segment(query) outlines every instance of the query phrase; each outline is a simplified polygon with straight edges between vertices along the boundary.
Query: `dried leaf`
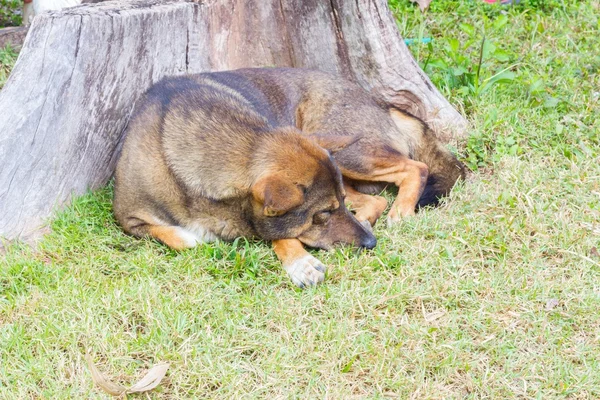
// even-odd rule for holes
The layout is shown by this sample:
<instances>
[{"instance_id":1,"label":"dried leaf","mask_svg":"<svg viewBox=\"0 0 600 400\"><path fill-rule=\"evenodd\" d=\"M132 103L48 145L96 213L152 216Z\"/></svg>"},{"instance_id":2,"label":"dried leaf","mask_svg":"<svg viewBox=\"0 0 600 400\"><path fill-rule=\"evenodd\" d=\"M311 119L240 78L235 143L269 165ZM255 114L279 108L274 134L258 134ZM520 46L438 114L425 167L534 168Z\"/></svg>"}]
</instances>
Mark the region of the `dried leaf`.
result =
<instances>
[{"instance_id":1,"label":"dried leaf","mask_svg":"<svg viewBox=\"0 0 600 400\"><path fill-rule=\"evenodd\" d=\"M103 390L107 393L113 396L120 396L125 392L126 388L118 384L116 384L108 380L97 368L94 364L89 353L85 357L88 364L92 377L93 382Z\"/></svg>"},{"instance_id":2,"label":"dried leaf","mask_svg":"<svg viewBox=\"0 0 600 400\"><path fill-rule=\"evenodd\" d=\"M600 257L600 254L597 248L596 247L592 247L590 250L590 256L593 257Z\"/></svg>"},{"instance_id":3,"label":"dried leaf","mask_svg":"<svg viewBox=\"0 0 600 400\"><path fill-rule=\"evenodd\" d=\"M164 377L169 366L169 363L162 363L156 365L150 369L144 377L134 385L127 389L127 393L136 393L148 391L153 389L158 386Z\"/></svg>"},{"instance_id":4,"label":"dried leaf","mask_svg":"<svg viewBox=\"0 0 600 400\"><path fill-rule=\"evenodd\" d=\"M421 11L425 11L429 6L432 0L410 0L414 3L416 3L418 4Z\"/></svg>"},{"instance_id":5,"label":"dried leaf","mask_svg":"<svg viewBox=\"0 0 600 400\"><path fill-rule=\"evenodd\" d=\"M447 313L444 311L440 311L431 313L425 315L425 320L428 322L433 322L438 319L444 316Z\"/></svg>"},{"instance_id":6,"label":"dried leaf","mask_svg":"<svg viewBox=\"0 0 600 400\"><path fill-rule=\"evenodd\" d=\"M556 299L553 298L546 301L545 309L546 311L550 311L552 310L559 305L559 301Z\"/></svg>"},{"instance_id":7,"label":"dried leaf","mask_svg":"<svg viewBox=\"0 0 600 400\"><path fill-rule=\"evenodd\" d=\"M169 363L160 363L151 368L144 376L144 377L132 386L128 388L116 383L110 381L101 373L93 363L90 355L87 353L85 357L88 364L92 377L94 383L107 393L113 396L120 396L126 393L139 393L149 391L157 387L164 377L169 366Z\"/></svg>"}]
</instances>

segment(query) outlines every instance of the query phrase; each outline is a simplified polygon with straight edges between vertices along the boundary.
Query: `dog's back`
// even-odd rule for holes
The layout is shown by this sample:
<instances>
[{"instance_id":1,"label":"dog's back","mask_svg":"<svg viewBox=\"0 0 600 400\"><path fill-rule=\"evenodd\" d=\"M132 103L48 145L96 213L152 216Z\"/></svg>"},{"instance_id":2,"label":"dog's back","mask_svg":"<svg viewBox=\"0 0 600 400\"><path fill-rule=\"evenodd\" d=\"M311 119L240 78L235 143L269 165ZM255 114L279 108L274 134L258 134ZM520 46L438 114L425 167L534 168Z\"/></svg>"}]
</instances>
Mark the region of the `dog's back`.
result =
<instances>
[{"instance_id":1,"label":"dog's back","mask_svg":"<svg viewBox=\"0 0 600 400\"><path fill-rule=\"evenodd\" d=\"M367 153L386 148L394 152L426 164L430 170L425 188L417 205L422 206L437 204L440 198L448 194L457 181L465 177L466 168L436 137L424 122L370 94L357 85L321 71L287 68L269 69L244 69L221 73L210 74L212 78L227 86L244 93L246 98L251 98L261 114L267 116L270 124L295 126L308 136L313 136L318 140L320 135L356 137L358 143L334 154L337 163L350 169L359 167L356 162Z\"/></svg>"}]
</instances>

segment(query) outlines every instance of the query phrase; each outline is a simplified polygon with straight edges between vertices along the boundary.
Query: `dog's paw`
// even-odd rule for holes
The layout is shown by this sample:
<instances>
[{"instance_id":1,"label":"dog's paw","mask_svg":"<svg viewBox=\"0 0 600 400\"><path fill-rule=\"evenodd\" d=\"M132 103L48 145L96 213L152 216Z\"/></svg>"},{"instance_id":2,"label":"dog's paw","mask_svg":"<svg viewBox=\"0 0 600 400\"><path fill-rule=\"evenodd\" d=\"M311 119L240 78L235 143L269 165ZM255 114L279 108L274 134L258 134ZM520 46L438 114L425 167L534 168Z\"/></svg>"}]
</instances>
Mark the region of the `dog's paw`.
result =
<instances>
[{"instance_id":1,"label":"dog's paw","mask_svg":"<svg viewBox=\"0 0 600 400\"><path fill-rule=\"evenodd\" d=\"M411 207L406 207L402 208L398 207L399 208L392 208L389 213L386 221L388 228L398 223L404 219L415 215L415 210Z\"/></svg>"},{"instance_id":2,"label":"dog's paw","mask_svg":"<svg viewBox=\"0 0 600 400\"><path fill-rule=\"evenodd\" d=\"M284 267L294 284L301 288L308 286L312 286L316 285L324 280L326 268L320 261L311 255L307 255L297 259L288 265L284 266Z\"/></svg>"}]
</instances>

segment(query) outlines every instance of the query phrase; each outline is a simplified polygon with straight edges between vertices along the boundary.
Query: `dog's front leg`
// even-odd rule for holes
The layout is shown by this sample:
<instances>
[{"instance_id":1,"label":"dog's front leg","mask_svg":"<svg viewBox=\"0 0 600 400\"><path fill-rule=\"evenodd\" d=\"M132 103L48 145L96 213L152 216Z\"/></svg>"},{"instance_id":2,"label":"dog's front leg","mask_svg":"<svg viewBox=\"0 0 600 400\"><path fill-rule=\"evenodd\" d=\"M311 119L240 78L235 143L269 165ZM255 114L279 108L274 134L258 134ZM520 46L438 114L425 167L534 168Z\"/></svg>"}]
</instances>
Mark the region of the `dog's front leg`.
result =
<instances>
[{"instance_id":1,"label":"dog's front leg","mask_svg":"<svg viewBox=\"0 0 600 400\"><path fill-rule=\"evenodd\" d=\"M304 248L303 243L296 239L273 240L273 248L277 256L282 263L284 268L290 277L294 284L302 288L315 285L323 281L325 276L325 266L317 259L308 253Z\"/></svg>"},{"instance_id":2,"label":"dog's front leg","mask_svg":"<svg viewBox=\"0 0 600 400\"><path fill-rule=\"evenodd\" d=\"M352 208L356 218L359 222L364 223L368 222L368 229L372 228L383 213L387 207L387 201L384 197L364 194L353 188L351 184L344 182L344 186L346 194L345 200L347 208Z\"/></svg>"}]
</instances>

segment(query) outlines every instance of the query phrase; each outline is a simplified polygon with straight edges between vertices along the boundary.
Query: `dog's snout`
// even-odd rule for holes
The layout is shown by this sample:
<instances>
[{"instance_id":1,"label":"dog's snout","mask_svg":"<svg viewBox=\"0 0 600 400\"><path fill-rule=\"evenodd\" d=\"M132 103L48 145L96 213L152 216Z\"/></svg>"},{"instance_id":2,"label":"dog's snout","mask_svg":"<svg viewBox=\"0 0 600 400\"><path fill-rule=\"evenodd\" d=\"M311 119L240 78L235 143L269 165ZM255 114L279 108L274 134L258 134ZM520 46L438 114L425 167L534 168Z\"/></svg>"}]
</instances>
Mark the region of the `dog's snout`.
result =
<instances>
[{"instance_id":1,"label":"dog's snout","mask_svg":"<svg viewBox=\"0 0 600 400\"><path fill-rule=\"evenodd\" d=\"M367 235L362 239L360 243L360 247L367 249L372 249L376 246L377 242L377 240L375 236L371 234Z\"/></svg>"}]
</instances>

